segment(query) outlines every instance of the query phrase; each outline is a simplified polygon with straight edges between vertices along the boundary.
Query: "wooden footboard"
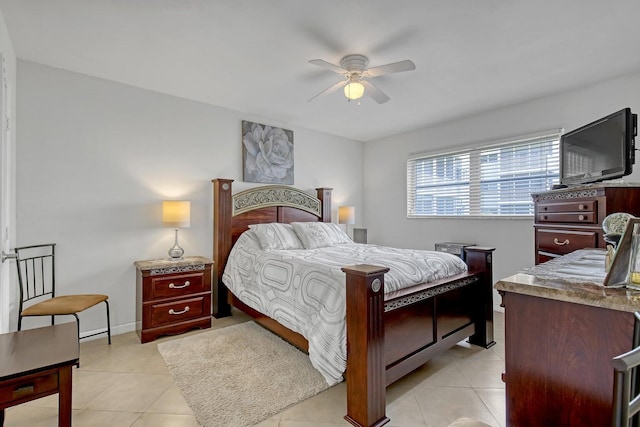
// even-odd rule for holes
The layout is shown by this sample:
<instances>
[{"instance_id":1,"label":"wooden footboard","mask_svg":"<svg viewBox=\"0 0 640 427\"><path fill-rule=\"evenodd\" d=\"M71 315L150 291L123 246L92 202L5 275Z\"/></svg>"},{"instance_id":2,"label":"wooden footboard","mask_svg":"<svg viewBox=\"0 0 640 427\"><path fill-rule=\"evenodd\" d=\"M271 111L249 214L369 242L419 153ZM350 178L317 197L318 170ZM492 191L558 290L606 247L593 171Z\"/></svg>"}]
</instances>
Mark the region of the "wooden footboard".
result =
<instances>
[{"instance_id":1,"label":"wooden footboard","mask_svg":"<svg viewBox=\"0 0 640 427\"><path fill-rule=\"evenodd\" d=\"M384 275L388 268L368 265L359 265L342 268L346 275L347 357L347 414L344 419L357 426L382 426L390 420L386 417L385 387L407 374L467 337L471 343L488 348L495 344L493 337L492 266L492 248L468 247L467 258L469 272L449 279L404 289L384 297Z\"/></svg>"}]
</instances>

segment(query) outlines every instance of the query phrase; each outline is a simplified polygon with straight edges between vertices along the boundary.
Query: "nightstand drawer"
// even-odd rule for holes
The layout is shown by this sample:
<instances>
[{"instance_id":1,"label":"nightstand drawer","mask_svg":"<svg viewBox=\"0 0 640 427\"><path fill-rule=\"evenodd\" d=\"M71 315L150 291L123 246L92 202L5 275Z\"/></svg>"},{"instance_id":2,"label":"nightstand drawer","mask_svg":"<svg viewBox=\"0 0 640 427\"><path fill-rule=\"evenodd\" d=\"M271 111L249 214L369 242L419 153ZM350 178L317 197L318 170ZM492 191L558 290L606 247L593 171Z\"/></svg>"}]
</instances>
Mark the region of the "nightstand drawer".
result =
<instances>
[{"instance_id":1,"label":"nightstand drawer","mask_svg":"<svg viewBox=\"0 0 640 427\"><path fill-rule=\"evenodd\" d=\"M158 326L176 323L196 318L210 316L211 310L211 302L210 293L206 295L175 301L164 303L152 304L145 308L149 311L150 322L149 327L153 328Z\"/></svg>"},{"instance_id":2,"label":"nightstand drawer","mask_svg":"<svg viewBox=\"0 0 640 427\"><path fill-rule=\"evenodd\" d=\"M209 290L205 288L205 282L203 279L204 272L198 272L196 273L176 274L151 277L151 283L149 299L155 300L155 299L179 297L185 295L200 293Z\"/></svg>"},{"instance_id":3,"label":"nightstand drawer","mask_svg":"<svg viewBox=\"0 0 640 427\"><path fill-rule=\"evenodd\" d=\"M36 376L27 379L23 378L18 379L14 382L0 387L0 404L6 404L10 402L19 401L31 397L43 394L43 395L50 394L57 391L59 378L57 372Z\"/></svg>"},{"instance_id":4,"label":"nightstand drawer","mask_svg":"<svg viewBox=\"0 0 640 427\"><path fill-rule=\"evenodd\" d=\"M563 255L574 251L578 249L587 248L597 248L597 233L594 231L570 231L551 229L537 229L538 252L540 251Z\"/></svg>"}]
</instances>

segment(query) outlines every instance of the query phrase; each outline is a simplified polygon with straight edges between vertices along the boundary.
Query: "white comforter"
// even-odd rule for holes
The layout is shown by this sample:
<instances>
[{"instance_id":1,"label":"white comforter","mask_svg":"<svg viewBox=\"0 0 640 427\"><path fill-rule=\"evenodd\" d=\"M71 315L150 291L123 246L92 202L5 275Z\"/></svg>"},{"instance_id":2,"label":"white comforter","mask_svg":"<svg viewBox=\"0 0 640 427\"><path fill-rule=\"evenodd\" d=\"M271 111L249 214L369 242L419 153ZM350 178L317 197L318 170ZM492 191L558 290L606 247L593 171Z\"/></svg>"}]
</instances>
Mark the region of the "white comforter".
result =
<instances>
[{"instance_id":1,"label":"white comforter","mask_svg":"<svg viewBox=\"0 0 640 427\"><path fill-rule=\"evenodd\" d=\"M223 283L244 303L304 336L309 341L309 357L314 367L320 371L330 385L340 382L346 365L345 288L345 275L341 270L345 265L368 264L390 267L390 271L385 274L385 292L390 292L404 287L445 278L466 271L466 265L458 257L442 252L400 249L353 243L315 249L295 250L262 250L255 234L250 230L242 234L231 251L223 276Z\"/></svg>"}]
</instances>

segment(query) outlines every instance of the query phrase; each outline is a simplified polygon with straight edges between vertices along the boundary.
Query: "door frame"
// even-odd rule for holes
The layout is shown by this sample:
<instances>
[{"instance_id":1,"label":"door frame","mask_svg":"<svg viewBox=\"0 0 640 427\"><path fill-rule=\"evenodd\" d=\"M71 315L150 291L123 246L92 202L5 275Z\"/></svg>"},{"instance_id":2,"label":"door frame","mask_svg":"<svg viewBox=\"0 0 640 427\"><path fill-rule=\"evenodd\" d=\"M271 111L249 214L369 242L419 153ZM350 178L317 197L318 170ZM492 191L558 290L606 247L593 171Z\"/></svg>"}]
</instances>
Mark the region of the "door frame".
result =
<instances>
[{"instance_id":1,"label":"door frame","mask_svg":"<svg viewBox=\"0 0 640 427\"><path fill-rule=\"evenodd\" d=\"M10 88L8 82L5 56L0 52L0 175L0 249L3 253L11 253L11 221L12 203L11 176L12 162L10 114ZM11 305L11 269L12 261L3 257L0 266L0 333L9 332Z\"/></svg>"}]
</instances>

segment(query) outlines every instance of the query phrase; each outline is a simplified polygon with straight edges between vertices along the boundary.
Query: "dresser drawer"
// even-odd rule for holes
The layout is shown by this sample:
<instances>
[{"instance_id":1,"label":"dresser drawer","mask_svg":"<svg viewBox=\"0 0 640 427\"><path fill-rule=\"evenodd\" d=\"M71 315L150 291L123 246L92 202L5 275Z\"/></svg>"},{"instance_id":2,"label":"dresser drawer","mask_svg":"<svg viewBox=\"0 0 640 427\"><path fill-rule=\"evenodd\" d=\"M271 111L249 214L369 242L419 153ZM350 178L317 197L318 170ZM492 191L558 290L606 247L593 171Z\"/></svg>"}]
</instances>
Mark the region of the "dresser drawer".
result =
<instances>
[{"instance_id":1,"label":"dresser drawer","mask_svg":"<svg viewBox=\"0 0 640 427\"><path fill-rule=\"evenodd\" d=\"M597 213L595 212L568 212L564 213L540 213L537 218L538 222L545 223L574 223L595 224L598 222Z\"/></svg>"},{"instance_id":2,"label":"dresser drawer","mask_svg":"<svg viewBox=\"0 0 640 427\"><path fill-rule=\"evenodd\" d=\"M550 229L538 229L537 232L538 251L542 251L562 255L584 248L593 248L597 247L597 232L593 231L570 231Z\"/></svg>"},{"instance_id":3,"label":"dresser drawer","mask_svg":"<svg viewBox=\"0 0 640 427\"><path fill-rule=\"evenodd\" d=\"M211 299L210 294L170 302L151 304L144 308L149 312L146 313L150 321L148 327L154 328L158 326L176 323L201 317L206 317L211 315Z\"/></svg>"},{"instance_id":4,"label":"dresser drawer","mask_svg":"<svg viewBox=\"0 0 640 427\"><path fill-rule=\"evenodd\" d=\"M150 277L151 285L149 299L152 300L178 297L186 295L199 293L210 290L205 288L205 280L203 280L204 272L197 272L195 273L175 274Z\"/></svg>"},{"instance_id":5,"label":"dresser drawer","mask_svg":"<svg viewBox=\"0 0 640 427\"><path fill-rule=\"evenodd\" d=\"M0 387L0 404L6 404L10 402L15 402L20 401L24 398L36 396L41 394L46 395L57 391L59 378L57 371L53 373L39 375L29 378L20 378L15 381Z\"/></svg>"},{"instance_id":6,"label":"dresser drawer","mask_svg":"<svg viewBox=\"0 0 640 427\"><path fill-rule=\"evenodd\" d=\"M538 203L538 213L547 213L570 212L597 212L597 200L592 200L590 201L573 201L550 203Z\"/></svg>"}]
</instances>

